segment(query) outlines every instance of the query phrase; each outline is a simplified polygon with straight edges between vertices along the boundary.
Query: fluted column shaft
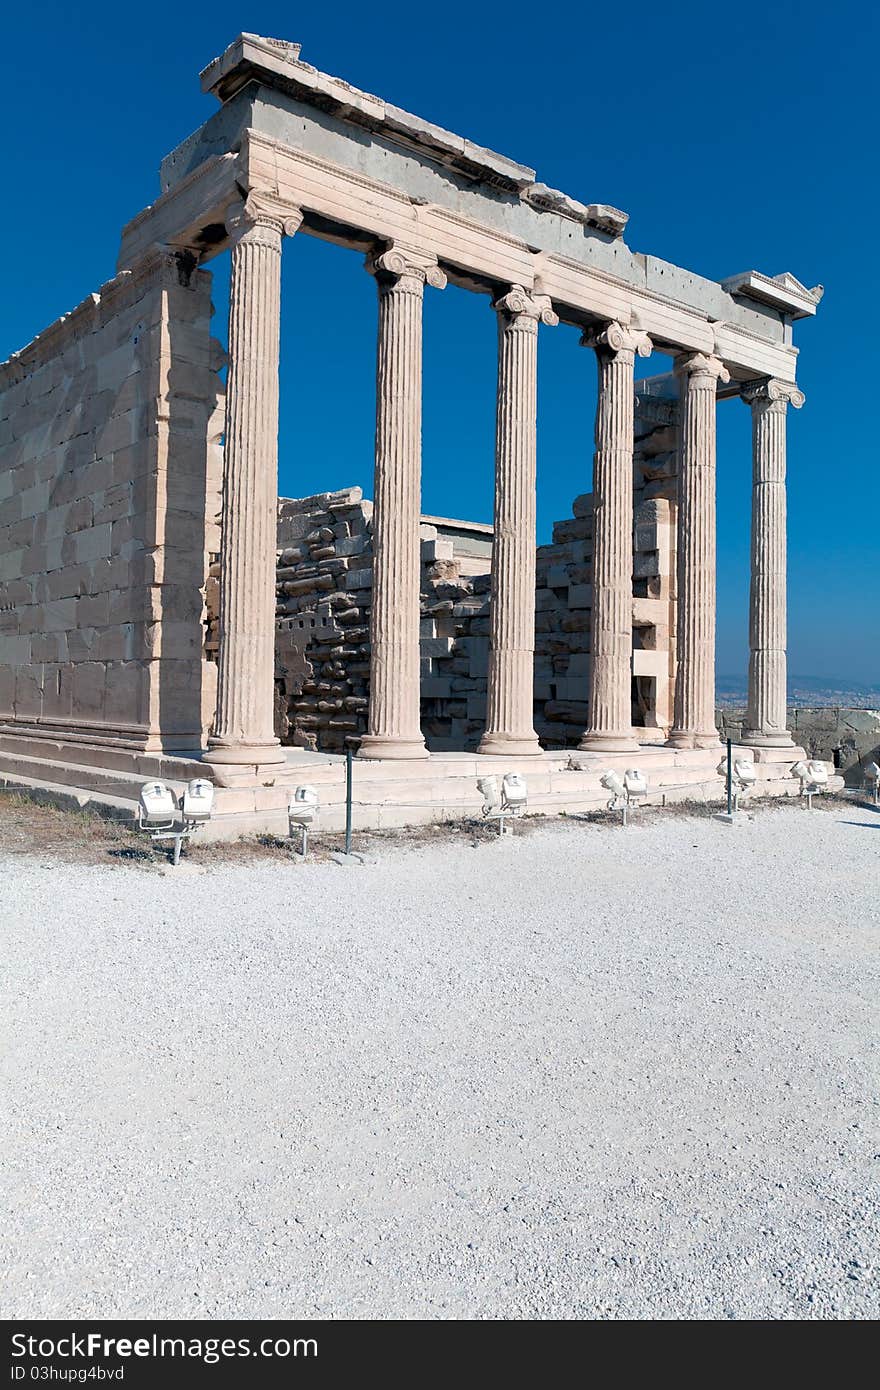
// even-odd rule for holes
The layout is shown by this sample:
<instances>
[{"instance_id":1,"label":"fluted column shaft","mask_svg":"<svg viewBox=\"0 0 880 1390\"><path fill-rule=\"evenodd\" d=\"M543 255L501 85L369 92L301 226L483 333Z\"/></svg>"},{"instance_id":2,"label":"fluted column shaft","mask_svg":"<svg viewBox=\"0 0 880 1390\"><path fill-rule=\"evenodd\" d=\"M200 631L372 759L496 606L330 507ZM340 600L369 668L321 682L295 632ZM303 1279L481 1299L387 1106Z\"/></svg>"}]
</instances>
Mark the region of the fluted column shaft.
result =
<instances>
[{"instance_id":1,"label":"fluted column shaft","mask_svg":"<svg viewBox=\"0 0 880 1390\"><path fill-rule=\"evenodd\" d=\"M275 565L278 491L277 472L280 324L280 277L282 236L296 231L302 216L269 211L253 196L232 211L226 225L232 237L221 530L217 704L210 756L211 762L253 765L283 761L283 753L274 734Z\"/></svg>"},{"instance_id":2,"label":"fluted column shaft","mask_svg":"<svg viewBox=\"0 0 880 1390\"><path fill-rule=\"evenodd\" d=\"M716 582L716 397L718 380L729 381L729 374L719 358L696 353L677 362L681 393L677 577L678 595L677 652L673 725L669 739L670 746L684 748L714 747L719 741L714 718L715 686Z\"/></svg>"},{"instance_id":3,"label":"fluted column shaft","mask_svg":"<svg viewBox=\"0 0 880 1390\"><path fill-rule=\"evenodd\" d=\"M795 386L771 380L751 384L741 392L752 413L753 469L749 632L750 650L747 717L742 742L760 747L793 747L793 740L787 728L786 583L786 421L788 403L800 408L805 398Z\"/></svg>"},{"instance_id":4,"label":"fluted column shaft","mask_svg":"<svg viewBox=\"0 0 880 1390\"><path fill-rule=\"evenodd\" d=\"M498 316L498 364L496 418L495 482L487 707L487 725L478 750L481 754L529 756L542 753L533 723L535 616L536 528L536 465L537 347L539 322L558 323L547 296L528 294L521 286L515 286L493 304Z\"/></svg>"},{"instance_id":5,"label":"fluted column shaft","mask_svg":"<svg viewBox=\"0 0 880 1390\"><path fill-rule=\"evenodd\" d=\"M598 333L584 334L583 345L595 347L599 374L593 478L594 509L593 552L593 592L589 689L589 725L579 746L586 751L630 751L639 747L632 734L631 668L632 664L633 476L634 368L635 355L649 356L653 346L646 336L613 323Z\"/></svg>"},{"instance_id":6,"label":"fluted column shaft","mask_svg":"<svg viewBox=\"0 0 880 1390\"><path fill-rule=\"evenodd\" d=\"M441 271L394 249L369 259L368 268L376 275L379 298L373 540L373 582L370 626L371 654L368 729L359 749L360 757L408 759L428 757L420 725L420 514L422 378L422 307L425 282L441 289L446 281Z\"/></svg>"}]
</instances>

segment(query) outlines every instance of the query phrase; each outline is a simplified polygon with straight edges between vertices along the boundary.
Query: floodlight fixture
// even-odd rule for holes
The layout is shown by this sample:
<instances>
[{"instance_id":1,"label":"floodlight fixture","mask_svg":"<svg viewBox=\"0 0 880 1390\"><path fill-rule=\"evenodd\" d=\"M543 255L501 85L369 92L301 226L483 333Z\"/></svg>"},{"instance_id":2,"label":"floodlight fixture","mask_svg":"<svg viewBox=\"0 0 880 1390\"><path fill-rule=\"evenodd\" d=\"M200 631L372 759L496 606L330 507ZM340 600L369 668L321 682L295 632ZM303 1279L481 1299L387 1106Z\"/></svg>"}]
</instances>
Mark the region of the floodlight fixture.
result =
<instances>
[{"instance_id":1,"label":"floodlight fixture","mask_svg":"<svg viewBox=\"0 0 880 1390\"><path fill-rule=\"evenodd\" d=\"M618 810L622 811L622 822L625 827L628 823L629 810L646 800L648 793L648 783L642 772L636 768L630 768L625 770L622 776L612 769L603 774L600 779L601 786L612 793L606 808L611 811Z\"/></svg>"},{"instance_id":2,"label":"floodlight fixture","mask_svg":"<svg viewBox=\"0 0 880 1390\"><path fill-rule=\"evenodd\" d=\"M806 762L800 760L791 767L791 775L800 781L800 794L807 797L808 806L811 810L813 796L826 790L829 778L827 766L823 761L816 759L811 759Z\"/></svg>"},{"instance_id":3,"label":"floodlight fixture","mask_svg":"<svg viewBox=\"0 0 880 1390\"><path fill-rule=\"evenodd\" d=\"M214 786L207 778L196 778L189 782L183 794L182 805L183 820L186 828L192 831L197 827L205 824L211 817L214 798Z\"/></svg>"},{"instance_id":4,"label":"floodlight fixture","mask_svg":"<svg viewBox=\"0 0 880 1390\"><path fill-rule=\"evenodd\" d=\"M502 807L513 815L520 815L527 805L527 783L521 773L513 772L505 775L502 781Z\"/></svg>"},{"instance_id":5,"label":"floodlight fixture","mask_svg":"<svg viewBox=\"0 0 880 1390\"><path fill-rule=\"evenodd\" d=\"M613 803L621 799L625 799L626 790L623 778L613 770L610 770L600 777L600 782L603 788L612 792L612 800L609 804L609 810L614 808Z\"/></svg>"},{"instance_id":6,"label":"floodlight fixture","mask_svg":"<svg viewBox=\"0 0 880 1390\"><path fill-rule=\"evenodd\" d=\"M733 775L744 791L756 785L757 780L757 771L753 760L744 758L734 760Z\"/></svg>"},{"instance_id":7,"label":"floodlight fixture","mask_svg":"<svg viewBox=\"0 0 880 1390\"><path fill-rule=\"evenodd\" d=\"M624 784L629 802L634 803L646 800L648 793L648 786L647 781L641 771L635 768L625 770L624 776Z\"/></svg>"},{"instance_id":8,"label":"floodlight fixture","mask_svg":"<svg viewBox=\"0 0 880 1390\"><path fill-rule=\"evenodd\" d=\"M498 779L494 776L490 775L478 778L477 787L483 798L482 814L484 819L500 808L501 802Z\"/></svg>"},{"instance_id":9,"label":"floodlight fixture","mask_svg":"<svg viewBox=\"0 0 880 1390\"><path fill-rule=\"evenodd\" d=\"M304 860L308 850L308 833L318 818L319 800L317 791L312 785L304 784L296 787L290 799L288 807L289 826L291 838L298 831L301 837L300 853Z\"/></svg>"},{"instance_id":10,"label":"floodlight fixture","mask_svg":"<svg viewBox=\"0 0 880 1390\"><path fill-rule=\"evenodd\" d=\"M142 785L139 798L138 819L139 828L152 832L172 829L176 821L178 806L173 792L163 781L148 781Z\"/></svg>"},{"instance_id":11,"label":"floodlight fixture","mask_svg":"<svg viewBox=\"0 0 880 1390\"><path fill-rule=\"evenodd\" d=\"M726 757L721 760L716 770L718 774L726 780L730 776L728 815L738 812L740 799L753 789L757 781L757 771L752 758L740 757L730 760Z\"/></svg>"},{"instance_id":12,"label":"floodlight fixture","mask_svg":"<svg viewBox=\"0 0 880 1390\"><path fill-rule=\"evenodd\" d=\"M873 761L867 765L864 771L864 784L866 789L871 796L874 806L880 805L880 765Z\"/></svg>"},{"instance_id":13,"label":"floodlight fixture","mask_svg":"<svg viewBox=\"0 0 880 1390\"><path fill-rule=\"evenodd\" d=\"M214 786L208 779L198 778L191 780L184 790L179 803L173 790L162 781L150 781L142 785L139 799L138 828L148 833L154 842L169 840L173 842L173 865L179 864L182 844L210 819L213 806Z\"/></svg>"},{"instance_id":14,"label":"floodlight fixture","mask_svg":"<svg viewBox=\"0 0 880 1390\"><path fill-rule=\"evenodd\" d=\"M509 817L518 817L526 808L528 796L526 779L520 773L512 772L504 775L499 788L498 778L493 775L486 775L477 779L477 787L483 798L482 815L485 820L498 820L500 837L509 832L506 823Z\"/></svg>"}]
</instances>

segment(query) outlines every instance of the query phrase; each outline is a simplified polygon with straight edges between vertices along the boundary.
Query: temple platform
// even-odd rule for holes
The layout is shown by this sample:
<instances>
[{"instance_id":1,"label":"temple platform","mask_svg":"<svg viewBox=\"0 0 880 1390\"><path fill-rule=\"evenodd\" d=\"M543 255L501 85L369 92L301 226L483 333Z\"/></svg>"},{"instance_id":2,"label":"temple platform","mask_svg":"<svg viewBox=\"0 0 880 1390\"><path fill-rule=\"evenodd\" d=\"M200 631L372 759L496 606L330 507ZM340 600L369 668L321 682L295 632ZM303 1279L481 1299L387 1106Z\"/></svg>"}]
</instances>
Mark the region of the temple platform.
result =
<instances>
[{"instance_id":1,"label":"temple platform","mask_svg":"<svg viewBox=\"0 0 880 1390\"><path fill-rule=\"evenodd\" d=\"M528 815L570 814L602 808L610 797L600 780L605 771L638 767L648 782L650 806L690 801L723 804L726 786L717 770L725 749L679 750L646 741L637 752L611 754L556 751L533 757L490 757L469 753L436 753L416 762L353 759L353 826L356 830L387 829L460 820L480 814L483 801L476 782L479 777L517 771L525 776L528 789ZM205 750L171 754L145 752L23 731L0 726L0 785L19 788L23 793L127 819L136 819L140 786L149 779L164 779L178 794L192 777L207 776L219 782ZM234 839L246 834L288 834L287 806L292 792L300 783L314 786L321 801L318 831L339 832L345 825L346 772L345 757L286 747L284 761L270 768L235 770L234 785L216 785L214 816L201 835L205 839ZM756 796L797 796L800 784L791 775L791 766L806 755L802 748L754 749L735 746L736 755L753 757L757 771ZM831 777L832 788L843 780Z\"/></svg>"}]
</instances>

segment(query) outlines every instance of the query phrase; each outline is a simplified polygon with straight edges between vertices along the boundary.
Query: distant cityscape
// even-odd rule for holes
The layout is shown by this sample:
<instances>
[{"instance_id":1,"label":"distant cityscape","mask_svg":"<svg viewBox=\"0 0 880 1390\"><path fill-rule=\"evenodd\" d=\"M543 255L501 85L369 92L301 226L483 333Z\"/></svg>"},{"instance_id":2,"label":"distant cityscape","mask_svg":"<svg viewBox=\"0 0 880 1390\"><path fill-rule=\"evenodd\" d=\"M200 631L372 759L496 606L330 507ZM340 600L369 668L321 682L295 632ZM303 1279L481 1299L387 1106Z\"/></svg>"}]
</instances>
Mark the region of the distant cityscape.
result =
<instances>
[{"instance_id":1,"label":"distant cityscape","mask_svg":"<svg viewBox=\"0 0 880 1390\"><path fill-rule=\"evenodd\" d=\"M865 709L880 709L880 684L837 683L831 678L795 675L788 678L788 707L806 708L821 707L839 707ZM739 707L745 705L747 697L747 683L744 676L717 675L716 680L716 702L719 707Z\"/></svg>"}]
</instances>

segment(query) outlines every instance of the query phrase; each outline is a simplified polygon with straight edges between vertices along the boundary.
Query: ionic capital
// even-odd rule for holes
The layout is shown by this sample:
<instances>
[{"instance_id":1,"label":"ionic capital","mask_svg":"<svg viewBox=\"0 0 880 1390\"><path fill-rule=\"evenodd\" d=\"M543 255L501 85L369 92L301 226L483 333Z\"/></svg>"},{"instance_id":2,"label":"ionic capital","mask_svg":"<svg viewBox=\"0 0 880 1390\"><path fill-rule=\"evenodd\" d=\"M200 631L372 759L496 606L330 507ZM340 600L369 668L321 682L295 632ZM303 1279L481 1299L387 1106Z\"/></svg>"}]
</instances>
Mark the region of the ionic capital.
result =
<instances>
[{"instance_id":1,"label":"ionic capital","mask_svg":"<svg viewBox=\"0 0 880 1390\"><path fill-rule=\"evenodd\" d=\"M405 247L394 245L387 249L370 253L367 257L365 267L369 273L374 275L381 286L422 291L425 284L441 290L447 286L447 277L439 267L436 259L424 253Z\"/></svg>"},{"instance_id":2,"label":"ionic capital","mask_svg":"<svg viewBox=\"0 0 880 1390\"><path fill-rule=\"evenodd\" d=\"M614 320L601 327L591 327L585 330L581 338L581 345L608 354L630 353L645 358L650 356L653 350L651 339L639 329L632 327L626 327Z\"/></svg>"},{"instance_id":3,"label":"ionic capital","mask_svg":"<svg viewBox=\"0 0 880 1390\"><path fill-rule=\"evenodd\" d=\"M741 390L741 398L748 406L776 406L783 410L790 404L799 410L805 402L805 395L792 383L788 383L775 379L769 378L746 383Z\"/></svg>"},{"instance_id":4,"label":"ionic capital","mask_svg":"<svg viewBox=\"0 0 880 1390\"><path fill-rule=\"evenodd\" d=\"M680 356L675 360L674 370L677 374L689 377L695 385L716 387L718 382L727 383L730 379L730 374L722 360L713 354L694 353Z\"/></svg>"},{"instance_id":5,"label":"ionic capital","mask_svg":"<svg viewBox=\"0 0 880 1390\"><path fill-rule=\"evenodd\" d=\"M508 291L494 300L492 306L494 310L505 317L511 325L516 325L535 332L539 323L555 327L560 321L553 310L550 297L542 294L530 294L523 286L513 285Z\"/></svg>"},{"instance_id":6,"label":"ionic capital","mask_svg":"<svg viewBox=\"0 0 880 1390\"><path fill-rule=\"evenodd\" d=\"M244 200L233 204L227 212L225 222L226 230L234 243L247 236L250 241L259 240L261 232L266 232L273 245L282 236L293 236L298 231L304 217L301 210L265 194L250 192Z\"/></svg>"}]
</instances>

